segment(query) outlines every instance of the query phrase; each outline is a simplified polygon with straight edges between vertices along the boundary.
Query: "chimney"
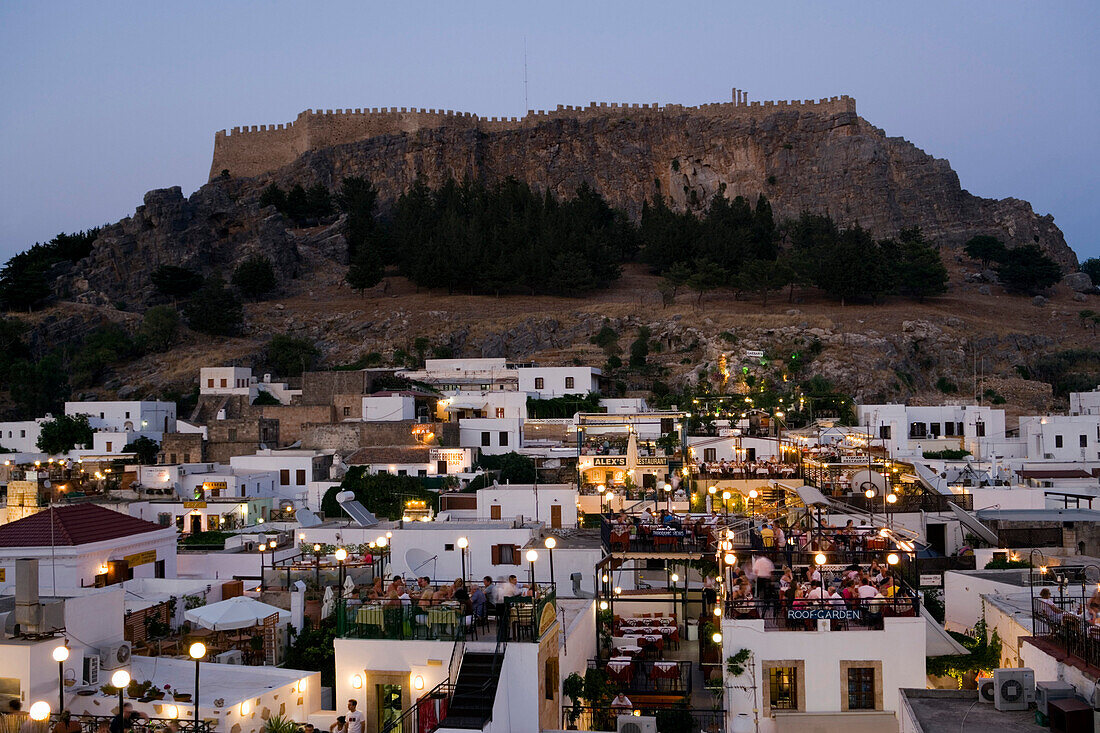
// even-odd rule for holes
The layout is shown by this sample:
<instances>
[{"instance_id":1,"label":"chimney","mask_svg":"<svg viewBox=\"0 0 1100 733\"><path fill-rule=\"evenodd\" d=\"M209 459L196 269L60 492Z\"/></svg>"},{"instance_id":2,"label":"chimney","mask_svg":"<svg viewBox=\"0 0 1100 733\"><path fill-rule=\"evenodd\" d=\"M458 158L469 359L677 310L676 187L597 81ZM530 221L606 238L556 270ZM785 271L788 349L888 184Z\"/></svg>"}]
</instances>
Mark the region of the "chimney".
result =
<instances>
[{"instance_id":1,"label":"chimney","mask_svg":"<svg viewBox=\"0 0 1100 733\"><path fill-rule=\"evenodd\" d=\"M42 617L42 609L39 599L39 585L38 560L33 558L16 559L16 592L15 621L22 633L36 633L39 629Z\"/></svg>"}]
</instances>

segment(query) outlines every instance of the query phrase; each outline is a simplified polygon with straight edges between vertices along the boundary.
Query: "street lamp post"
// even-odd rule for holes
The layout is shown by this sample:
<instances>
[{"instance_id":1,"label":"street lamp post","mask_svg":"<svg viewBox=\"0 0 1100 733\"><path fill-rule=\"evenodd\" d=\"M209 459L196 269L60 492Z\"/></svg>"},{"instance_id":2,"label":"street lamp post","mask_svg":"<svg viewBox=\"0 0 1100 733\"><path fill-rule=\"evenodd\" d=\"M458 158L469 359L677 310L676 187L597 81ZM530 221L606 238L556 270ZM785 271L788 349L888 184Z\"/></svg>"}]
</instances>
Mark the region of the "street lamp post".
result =
<instances>
[{"instance_id":1,"label":"street lamp post","mask_svg":"<svg viewBox=\"0 0 1100 733\"><path fill-rule=\"evenodd\" d=\"M194 713L195 733L198 733L199 725L199 687L200 661L206 654L206 646L201 642L195 642L189 648L189 656L195 660L195 681L194 704Z\"/></svg>"},{"instance_id":2,"label":"street lamp post","mask_svg":"<svg viewBox=\"0 0 1100 733\"><path fill-rule=\"evenodd\" d=\"M120 720L123 715L124 699L124 692L126 687L130 681L130 674L125 670L118 670L111 676L111 685L118 689L119 703L119 712Z\"/></svg>"},{"instance_id":3,"label":"street lamp post","mask_svg":"<svg viewBox=\"0 0 1100 733\"><path fill-rule=\"evenodd\" d=\"M603 505L604 493L606 489L605 484L598 484L596 488L599 498L599 505L600 513L603 514Z\"/></svg>"},{"instance_id":4,"label":"street lamp post","mask_svg":"<svg viewBox=\"0 0 1100 733\"><path fill-rule=\"evenodd\" d=\"M712 485L707 488L709 499L709 505L707 508L708 512L713 510L713 501L717 490L717 486Z\"/></svg>"},{"instance_id":5,"label":"street lamp post","mask_svg":"<svg viewBox=\"0 0 1100 733\"><path fill-rule=\"evenodd\" d=\"M728 502L731 497L731 493L729 491L725 491L722 493L723 505L724 524L728 526Z\"/></svg>"},{"instance_id":6,"label":"street lamp post","mask_svg":"<svg viewBox=\"0 0 1100 733\"><path fill-rule=\"evenodd\" d=\"M556 588L554 573L553 550L556 546L556 539L552 536L548 536L545 540L544 544L548 551L549 555L550 579L551 586Z\"/></svg>"},{"instance_id":7,"label":"street lamp post","mask_svg":"<svg viewBox=\"0 0 1100 733\"><path fill-rule=\"evenodd\" d=\"M530 584L533 598L535 595L535 575L534 564L538 557L537 550L531 549L526 552L526 558L530 565Z\"/></svg>"},{"instance_id":8,"label":"street lamp post","mask_svg":"<svg viewBox=\"0 0 1100 733\"><path fill-rule=\"evenodd\" d=\"M64 663L69 657L70 652L66 645L62 644L54 649L52 653L53 659L58 662L59 676L59 706L58 710L59 714L64 711L65 707L64 696Z\"/></svg>"},{"instance_id":9,"label":"street lamp post","mask_svg":"<svg viewBox=\"0 0 1100 733\"><path fill-rule=\"evenodd\" d=\"M320 588L319 565L321 546L320 544L314 544L313 548L315 564L315 582L317 587Z\"/></svg>"},{"instance_id":10,"label":"street lamp post","mask_svg":"<svg viewBox=\"0 0 1100 733\"><path fill-rule=\"evenodd\" d=\"M755 499L760 495L756 489L749 489L748 496L750 500L750 518L754 517L754 509Z\"/></svg>"},{"instance_id":11,"label":"street lamp post","mask_svg":"<svg viewBox=\"0 0 1100 733\"><path fill-rule=\"evenodd\" d=\"M258 546L261 562L260 585L260 590L262 593L264 586L264 575L265 567L264 553L267 548L267 543L262 543Z\"/></svg>"},{"instance_id":12,"label":"street lamp post","mask_svg":"<svg viewBox=\"0 0 1100 733\"><path fill-rule=\"evenodd\" d=\"M896 503L898 498L896 494L891 491L885 498L887 505L887 526L892 528L892 521L890 508Z\"/></svg>"},{"instance_id":13,"label":"street lamp post","mask_svg":"<svg viewBox=\"0 0 1100 733\"><path fill-rule=\"evenodd\" d=\"M345 568L344 563L348 554L345 548L340 547L336 550L334 555L338 563L338 589L337 616L337 625L338 633L342 636L345 632L346 617L344 602L344 578Z\"/></svg>"},{"instance_id":14,"label":"street lamp post","mask_svg":"<svg viewBox=\"0 0 1100 733\"><path fill-rule=\"evenodd\" d=\"M468 539L464 536L458 539L456 543L460 550L461 566L462 572L461 576L463 580L463 584L466 585L466 566L465 557L468 546Z\"/></svg>"},{"instance_id":15,"label":"street lamp post","mask_svg":"<svg viewBox=\"0 0 1100 733\"><path fill-rule=\"evenodd\" d=\"M666 494L666 511L671 512L671 491L672 489L671 484L666 482L663 486L663 488Z\"/></svg>"}]
</instances>

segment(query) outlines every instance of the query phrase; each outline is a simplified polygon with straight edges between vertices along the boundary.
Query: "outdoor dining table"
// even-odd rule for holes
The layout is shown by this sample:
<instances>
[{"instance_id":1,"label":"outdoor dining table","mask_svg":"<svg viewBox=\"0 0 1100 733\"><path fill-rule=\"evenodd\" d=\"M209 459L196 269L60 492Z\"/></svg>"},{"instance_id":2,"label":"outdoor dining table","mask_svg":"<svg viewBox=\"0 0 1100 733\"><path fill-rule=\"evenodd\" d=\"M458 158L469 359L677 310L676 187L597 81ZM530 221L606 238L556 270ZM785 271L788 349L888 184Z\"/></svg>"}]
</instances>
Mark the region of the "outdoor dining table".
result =
<instances>
[{"instance_id":1,"label":"outdoor dining table","mask_svg":"<svg viewBox=\"0 0 1100 733\"><path fill-rule=\"evenodd\" d=\"M615 651L627 658L630 658L641 654L642 648L637 645L627 645L625 646L620 646L615 648Z\"/></svg>"},{"instance_id":2,"label":"outdoor dining table","mask_svg":"<svg viewBox=\"0 0 1100 733\"><path fill-rule=\"evenodd\" d=\"M613 681L622 683L626 683L630 682L633 676L633 665L631 660L620 660L612 659L607 664L607 673L609 678Z\"/></svg>"},{"instance_id":3,"label":"outdoor dining table","mask_svg":"<svg viewBox=\"0 0 1100 733\"><path fill-rule=\"evenodd\" d=\"M457 606L445 605L440 606L430 606L427 610L427 623L431 626L452 626L457 624L459 610Z\"/></svg>"},{"instance_id":4,"label":"outdoor dining table","mask_svg":"<svg viewBox=\"0 0 1100 733\"><path fill-rule=\"evenodd\" d=\"M384 608L382 604L371 604L364 605L358 609L356 616L356 622L361 625L371 625L381 627L384 625Z\"/></svg>"},{"instance_id":5,"label":"outdoor dining table","mask_svg":"<svg viewBox=\"0 0 1100 733\"><path fill-rule=\"evenodd\" d=\"M679 663L670 661L658 661L654 663L650 673L651 679L679 679Z\"/></svg>"},{"instance_id":6,"label":"outdoor dining table","mask_svg":"<svg viewBox=\"0 0 1100 733\"><path fill-rule=\"evenodd\" d=\"M634 641L636 646L643 647L650 647L654 648L658 651L662 651L664 644L664 638L658 634L648 634L640 635L630 634L623 637Z\"/></svg>"}]
</instances>

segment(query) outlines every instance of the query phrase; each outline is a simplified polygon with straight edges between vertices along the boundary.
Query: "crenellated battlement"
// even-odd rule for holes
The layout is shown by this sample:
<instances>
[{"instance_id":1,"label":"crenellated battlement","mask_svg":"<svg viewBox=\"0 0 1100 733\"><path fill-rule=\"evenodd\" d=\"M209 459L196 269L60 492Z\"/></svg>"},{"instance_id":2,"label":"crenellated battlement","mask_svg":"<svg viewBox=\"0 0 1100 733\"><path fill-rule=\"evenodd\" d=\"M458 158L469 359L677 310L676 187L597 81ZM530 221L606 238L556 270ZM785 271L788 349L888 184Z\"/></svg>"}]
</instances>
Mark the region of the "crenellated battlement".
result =
<instances>
[{"instance_id":1,"label":"crenellated battlement","mask_svg":"<svg viewBox=\"0 0 1100 733\"><path fill-rule=\"evenodd\" d=\"M309 110L300 113L295 121L278 124L242 126L216 132L210 179L227 169L232 176L255 176L287 165L306 151L368 139L375 136L408 133L435 128L474 129L491 132L528 128L556 120L587 120L611 116L647 117L684 115L755 119L783 112L802 112L825 116L856 112L855 100L846 95L810 100L750 101L743 90L732 89L732 101L689 106L676 104L593 102L586 106L559 105L553 110L530 110L522 117L482 117L471 113L452 110L397 107Z\"/></svg>"}]
</instances>

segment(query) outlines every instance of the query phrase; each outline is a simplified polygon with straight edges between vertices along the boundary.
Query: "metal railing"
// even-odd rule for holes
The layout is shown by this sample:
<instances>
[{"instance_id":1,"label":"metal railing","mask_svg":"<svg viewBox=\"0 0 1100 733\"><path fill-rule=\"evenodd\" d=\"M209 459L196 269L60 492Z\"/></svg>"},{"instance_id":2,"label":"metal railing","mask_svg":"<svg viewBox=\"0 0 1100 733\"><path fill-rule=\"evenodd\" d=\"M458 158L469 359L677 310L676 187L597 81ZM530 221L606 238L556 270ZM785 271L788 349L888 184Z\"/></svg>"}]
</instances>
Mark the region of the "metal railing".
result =
<instances>
[{"instance_id":1,"label":"metal railing","mask_svg":"<svg viewBox=\"0 0 1100 733\"><path fill-rule=\"evenodd\" d=\"M951 513L948 503L952 503L967 511L973 511L973 494L946 495L921 492L915 493L896 494L896 501L885 505L881 494L869 499L863 494L835 497L837 501L862 511L883 516L887 513L891 514L920 512L941 513Z\"/></svg>"},{"instance_id":2,"label":"metal railing","mask_svg":"<svg viewBox=\"0 0 1100 733\"><path fill-rule=\"evenodd\" d=\"M712 526L699 524L696 520L689 517L678 517L679 521L666 524L651 524L639 521L624 527L612 522L607 515L602 515L600 520L601 538L605 549L611 552L672 553L688 553L713 552L715 548L715 540Z\"/></svg>"},{"instance_id":3,"label":"metal railing","mask_svg":"<svg viewBox=\"0 0 1100 733\"><path fill-rule=\"evenodd\" d=\"M875 598L849 601L777 598L773 599L727 600L724 604L724 615L727 620L764 620L764 631L817 631L817 620L829 620L832 630L883 630L883 618L894 617L916 617L920 615L919 600L915 595L904 594L891 598Z\"/></svg>"},{"instance_id":4,"label":"metal railing","mask_svg":"<svg viewBox=\"0 0 1100 733\"><path fill-rule=\"evenodd\" d=\"M1033 619L1035 636L1043 638L1062 647L1068 655L1075 657L1094 667L1100 667L1100 626L1089 622L1088 602L1090 598L1080 595L1060 595L1045 599L1038 597L1033 598Z\"/></svg>"},{"instance_id":5,"label":"metal railing","mask_svg":"<svg viewBox=\"0 0 1100 733\"><path fill-rule=\"evenodd\" d=\"M435 730L445 717L454 687L449 680L445 680L434 688L420 697L396 719L384 723L381 727L381 733L428 733Z\"/></svg>"},{"instance_id":6,"label":"metal railing","mask_svg":"<svg viewBox=\"0 0 1100 733\"><path fill-rule=\"evenodd\" d=\"M182 733L213 733L216 723L204 720L196 722L191 718L151 718L143 717L136 720L132 729L133 733L155 733L159 731L178 731ZM73 713L71 720L80 724L82 733L97 733L102 726L110 726L112 721L116 716L111 716L84 714L78 715ZM42 731L53 730L53 726L61 719L58 713L51 713L49 719L36 723L31 721L35 731Z\"/></svg>"},{"instance_id":7,"label":"metal railing","mask_svg":"<svg viewBox=\"0 0 1100 733\"><path fill-rule=\"evenodd\" d=\"M651 716L656 718L656 727L658 731L682 731L694 733L720 733L725 730L725 711L721 709L690 708L678 706L655 707L651 705L639 705L632 708L603 706L598 707L586 706L572 706L567 704L562 707L562 729L574 729L582 731L615 731L617 715L638 713L642 716Z\"/></svg>"},{"instance_id":8,"label":"metal railing","mask_svg":"<svg viewBox=\"0 0 1100 733\"><path fill-rule=\"evenodd\" d=\"M692 661L670 660L652 660L634 659L626 671L617 674L608 668L608 659L588 659L588 668L604 670L608 675L609 682L628 696L632 694L663 694L688 695L692 692L693 666ZM672 664L676 665L674 671L668 667Z\"/></svg>"}]
</instances>

